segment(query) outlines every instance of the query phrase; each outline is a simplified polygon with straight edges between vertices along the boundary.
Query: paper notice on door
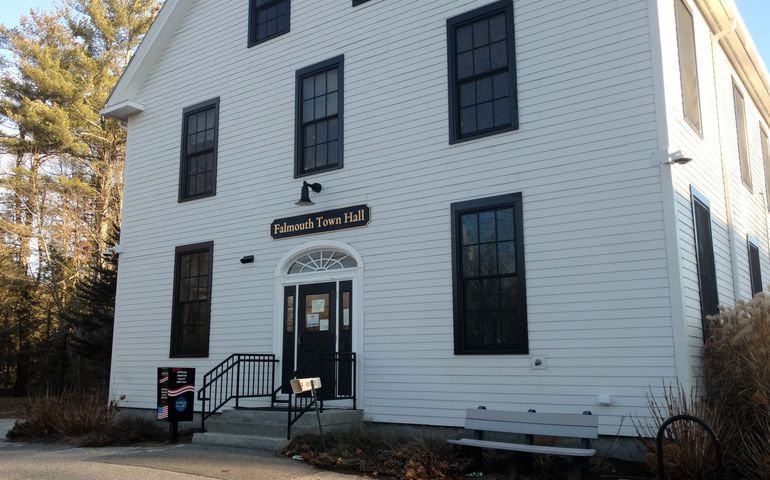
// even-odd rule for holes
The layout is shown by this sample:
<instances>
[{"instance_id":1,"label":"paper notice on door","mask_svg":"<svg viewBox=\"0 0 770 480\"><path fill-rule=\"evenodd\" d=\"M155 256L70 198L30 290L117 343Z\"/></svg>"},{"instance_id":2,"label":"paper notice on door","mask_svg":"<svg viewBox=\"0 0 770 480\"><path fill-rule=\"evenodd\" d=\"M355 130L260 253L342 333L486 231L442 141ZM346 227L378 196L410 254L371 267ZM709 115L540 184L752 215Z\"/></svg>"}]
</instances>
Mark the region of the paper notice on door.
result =
<instances>
[{"instance_id":1,"label":"paper notice on door","mask_svg":"<svg viewBox=\"0 0 770 480\"><path fill-rule=\"evenodd\" d=\"M346 327L350 326L350 309L345 308L344 310L343 308L343 315L342 322L344 327Z\"/></svg>"},{"instance_id":2,"label":"paper notice on door","mask_svg":"<svg viewBox=\"0 0 770 480\"><path fill-rule=\"evenodd\" d=\"M315 314L307 314L306 317L306 328L309 329L315 329L319 327L319 315L314 313ZM328 324L328 319L327 322Z\"/></svg>"},{"instance_id":3,"label":"paper notice on door","mask_svg":"<svg viewBox=\"0 0 770 480\"><path fill-rule=\"evenodd\" d=\"M325 300L323 299L315 299L317 300L312 300L312 308L311 312L314 313L319 313L324 311L325 309Z\"/></svg>"},{"instance_id":4,"label":"paper notice on door","mask_svg":"<svg viewBox=\"0 0 770 480\"><path fill-rule=\"evenodd\" d=\"M320 326L319 330L322 331L329 331L329 319L321 319L320 322Z\"/></svg>"}]
</instances>

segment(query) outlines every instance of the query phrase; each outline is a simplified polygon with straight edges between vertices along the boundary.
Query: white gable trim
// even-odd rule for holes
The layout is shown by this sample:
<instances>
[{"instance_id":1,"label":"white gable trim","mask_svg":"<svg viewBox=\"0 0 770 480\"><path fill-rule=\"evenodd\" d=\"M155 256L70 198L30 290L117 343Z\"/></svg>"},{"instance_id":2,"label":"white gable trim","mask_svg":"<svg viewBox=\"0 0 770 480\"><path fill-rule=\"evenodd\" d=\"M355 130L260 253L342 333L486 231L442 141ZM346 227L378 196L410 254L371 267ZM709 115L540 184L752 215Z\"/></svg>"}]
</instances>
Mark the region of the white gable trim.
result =
<instances>
[{"instance_id":1,"label":"white gable trim","mask_svg":"<svg viewBox=\"0 0 770 480\"><path fill-rule=\"evenodd\" d=\"M100 114L120 120L126 120L128 116L144 111L144 106L138 103L129 100L110 106L105 106L105 108L100 111Z\"/></svg>"},{"instance_id":2,"label":"white gable trim","mask_svg":"<svg viewBox=\"0 0 770 480\"><path fill-rule=\"evenodd\" d=\"M152 25L138 47L114 88L101 113L120 120L126 120L129 116L144 110L135 100L151 69L157 62L166 44L170 41L187 9L191 3L190 0L166 0Z\"/></svg>"}]
</instances>

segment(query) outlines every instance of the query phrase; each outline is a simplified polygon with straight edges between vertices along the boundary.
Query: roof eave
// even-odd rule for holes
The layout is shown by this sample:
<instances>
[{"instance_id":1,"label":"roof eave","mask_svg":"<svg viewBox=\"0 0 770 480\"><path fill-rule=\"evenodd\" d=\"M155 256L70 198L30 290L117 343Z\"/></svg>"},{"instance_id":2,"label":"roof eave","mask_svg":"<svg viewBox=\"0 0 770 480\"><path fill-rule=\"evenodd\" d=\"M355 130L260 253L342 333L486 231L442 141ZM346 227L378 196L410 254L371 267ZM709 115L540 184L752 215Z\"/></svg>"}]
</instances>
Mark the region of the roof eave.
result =
<instances>
[{"instance_id":1,"label":"roof eave","mask_svg":"<svg viewBox=\"0 0 770 480\"><path fill-rule=\"evenodd\" d=\"M127 121L129 116L139 113L144 112L144 106L138 103L129 100L111 106L107 106L99 112L102 115L122 121Z\"/></svg>"},{"instance_id":2,"label":"roof eave","mask_svg":"<svg viewBox=\"0 0 770 480\"><path fill-rule=\"evenodd\" d=\"M766 124L770 125L770 74L734 1L735 0L695 0L711 29L715 35L721 35L719 42L756 105Z\"/></svg>"},{"instance_id":3,"label":"roof eave","mask_svg":"<svg viewBox=\"0 0 770 480\"><path fill-rule=\"evenodd\" d=\"M190 0L166 0L150 28L143 38L112 91L102 111L104 115L113 116L110 112L120 112L122 106L131 103L139 105L136 101L139 93L152 68L157 62L162 52L175 32L190 3ZM127 110L128 115L135 113Z\"/></svg>"}]
</instances>

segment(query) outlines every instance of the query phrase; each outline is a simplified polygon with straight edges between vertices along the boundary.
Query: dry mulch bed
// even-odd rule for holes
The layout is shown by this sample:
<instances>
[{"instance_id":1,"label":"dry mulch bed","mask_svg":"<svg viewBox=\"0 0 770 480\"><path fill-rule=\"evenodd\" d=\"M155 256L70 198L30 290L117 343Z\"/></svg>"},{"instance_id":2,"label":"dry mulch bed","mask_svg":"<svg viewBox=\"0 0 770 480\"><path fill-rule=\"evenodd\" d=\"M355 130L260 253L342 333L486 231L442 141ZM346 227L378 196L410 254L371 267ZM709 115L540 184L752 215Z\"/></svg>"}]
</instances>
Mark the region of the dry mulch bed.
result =
<instances>
[{"instance_id":1,"label":"dry mulch bed","mask_svg":"<svg viewBox=\"0 0 770 480\"><path fill-rule=\"evenodd\" d=\"M474 478L493 480L507 479L509 467L516 459L514 454L484 450L481 465L475 451L451 446L442 439L427 437L405 437L387 436L360 428L326 435L326 448L322 450L318 435L306 435L295 438L281 453L286 456L299 458L319 468L346 473L362 474L375 478L407 480L456 480ZM584 478L605 479L647 479L651 478L644 465L607 459L594 459L592 476L587 474ZM561 457L535 455L531 470L527 471L519 460L522 480L558 479L567 477L568 460Z\"/></svg>"}]
</instances>

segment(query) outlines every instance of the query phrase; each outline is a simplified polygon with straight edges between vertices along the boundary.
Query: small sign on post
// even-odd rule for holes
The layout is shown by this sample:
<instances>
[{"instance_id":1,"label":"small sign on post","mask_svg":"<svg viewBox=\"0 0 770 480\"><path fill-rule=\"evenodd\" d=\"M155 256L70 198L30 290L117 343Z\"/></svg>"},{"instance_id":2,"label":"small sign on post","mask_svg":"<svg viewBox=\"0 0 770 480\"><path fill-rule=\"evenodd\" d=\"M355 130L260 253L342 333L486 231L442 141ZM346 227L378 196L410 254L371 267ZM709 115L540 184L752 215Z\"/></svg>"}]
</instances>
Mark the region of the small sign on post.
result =
<instances>
[{"instance_id":1,"label":"small sign on post","mask_svg":"<svg viewBox=\"0 0 770 480\"><path fill-rule=\"evenodd\" d=\"M318 376L313 378L296 379L290 380L290 383L292 390L295 395L310 391L312 396L312 401L315 407L320 436L321 450L325 450L325 442L319 408L316 390L322 388L321 380Z\"/></svg>"},{"instance_id":2,"label":"small sign on post","mask_svg":"<svg viewBox=\"0 0 770 480\"><path fill-rule=\"evenodd\" d=\"M157 401L156 419L170 422L170 443L178 443L178 421L192 421L194 410L195 368L158 368Z\"/></svg>"}]
</instances>

